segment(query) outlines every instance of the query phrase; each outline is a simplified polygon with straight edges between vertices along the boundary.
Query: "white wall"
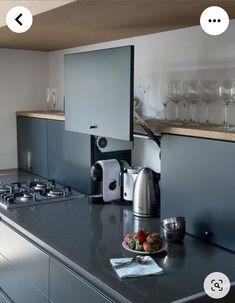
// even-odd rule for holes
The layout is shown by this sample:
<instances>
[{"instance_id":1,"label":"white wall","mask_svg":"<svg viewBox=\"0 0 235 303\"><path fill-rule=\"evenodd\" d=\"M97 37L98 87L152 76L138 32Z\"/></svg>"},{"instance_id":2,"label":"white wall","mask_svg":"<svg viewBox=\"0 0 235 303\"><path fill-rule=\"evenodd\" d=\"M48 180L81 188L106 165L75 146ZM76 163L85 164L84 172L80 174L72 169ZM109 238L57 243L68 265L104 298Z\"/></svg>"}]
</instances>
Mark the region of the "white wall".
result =
<instances>
[{"instance_id":1,"label":"white wall","mask_svg":"<svg viewBox=\"0 0 235 303\"><path fill-rule=\"evenodd\" d=\"M225 33L219 36L210 36L204 33L199 26L172 31L131 38L109 42L53 52L50 53L49 62L49 86L58 88L58 94L57 107L63 109L63 58L64 54L112 47L133 44L135 47L135 96L139 97L138 85L150 85L151 87L149 98L149 104L145 104L142 111L147 115L151 116L156 115L156 109L161 111L162 109L159 85L165 79L174 78L189 79L215 79L231 77L235 78L235 20L232 20L228 29ZM158 171L160 168L160 163L158 159L158 149L154 143L143 139L137 139L133 156L133 165L147 165ZM222 105L217 101L210 107L210 118L212 122L222 123ZM197 112L197 120L205 121L205 106L201 104ZM235 108L230 108L229 118L231 122L235 123ZM169 109L169 118L172 117L174 108Z\"/></svg>"},{"instance_id":2,"label":"white wall","mask_svg":"<svg viewBox=\"0 0 235 303\"><path fill-rule=\"evenodd\" d=\"M0 143L0 169L15 168L17 167L17 148L16 125L16 120L15 111L30 110L42 109L46 98L46 89L48 85L48 53L42 52L0 49Z\"/></svg>"}]
</instances>

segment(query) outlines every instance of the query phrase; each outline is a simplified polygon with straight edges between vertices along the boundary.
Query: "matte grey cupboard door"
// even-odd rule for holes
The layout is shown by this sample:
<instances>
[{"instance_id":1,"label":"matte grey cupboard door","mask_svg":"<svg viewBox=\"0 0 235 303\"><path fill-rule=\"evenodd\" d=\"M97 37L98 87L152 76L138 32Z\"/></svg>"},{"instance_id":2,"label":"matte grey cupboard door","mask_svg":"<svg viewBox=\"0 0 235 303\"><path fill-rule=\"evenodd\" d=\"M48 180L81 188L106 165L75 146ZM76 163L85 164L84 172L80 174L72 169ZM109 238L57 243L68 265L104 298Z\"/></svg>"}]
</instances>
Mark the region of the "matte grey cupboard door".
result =
<instances>
[{"instance_id":1,"label":"matte grey cupboard door","mask_svg":"<svg viewBox=\"0 0 235 303\"><path fill-rule=\"evenodd\" d=\"M161 141L161 219L173 216L184 216L186 219L186 228L187 232L229 249L235 252L235 230L234 225L235 203L235 163L234 159L235 151L235 142L229 142L172 135L163 135Z\"/></svg>"},{"instance_id":2,"label":"matte grey cupboard door","mask_svg":"<svg viewBox=\"0 0 235 303\"><path fill-rule=\"evenodd\" d=\"M134 50L133 46L125 46L121 47L101 50L78 53L65 55L65 73L64 77L65 81L65 126L66 130L78 132L98 136L102 136L124 140L133 140L133 113L132 109L133 99L133 54Z\"/></svg>"},{"instance_id":3,"label":"matte grey cupboard door","mask_svg":"<svg viewBox=\"0 0 235 303\"><path fill-rule=\"evenodd\" d=\"M72 272L60 264L50 258L50 299L55 303L63 303L67 302L72 303L78 303L82 302L91 303L111 303L111 301L104 296L89 285L77 275Z\"/></svg>"},{"instance_id":4,"label":"matte grey cupboard door","mask_svg":"<svg viewBox=\"0 0 235 303\"><path fill-rule=\"evenodd\" d=\"M17 126L18 150L18 167L24 170L29 171L40 176L47 178L47 119L42 119L26 117L17 117Z\"/></svg>"},{"instance_id":5,"label":"matte grey cupboard door","mask_svg":"<svg viewBox=\"0 0 235 303\"><path fill-rule=\"evenodd\" d=\"M49 256L47 255L38 248L23 237L4 223L0 221L0 253L24 275L30 280L48 297L49 270Z\"/></svg>"},{"instance_id":6,"label":"matte grey cupboard door","mask_svg":"<svg viewBox=\"0 0 235 303\"><path fill-rule=\"evenodd\" d=\"M49 303L48 298L34 285L21 273L5 258L0 254L0 284L2 289L4 293L9 299L4 301L5 298L2 295L2 302L19 303ZM0 301L1 303L1 298Z\"/></svg>"}]
</instances>

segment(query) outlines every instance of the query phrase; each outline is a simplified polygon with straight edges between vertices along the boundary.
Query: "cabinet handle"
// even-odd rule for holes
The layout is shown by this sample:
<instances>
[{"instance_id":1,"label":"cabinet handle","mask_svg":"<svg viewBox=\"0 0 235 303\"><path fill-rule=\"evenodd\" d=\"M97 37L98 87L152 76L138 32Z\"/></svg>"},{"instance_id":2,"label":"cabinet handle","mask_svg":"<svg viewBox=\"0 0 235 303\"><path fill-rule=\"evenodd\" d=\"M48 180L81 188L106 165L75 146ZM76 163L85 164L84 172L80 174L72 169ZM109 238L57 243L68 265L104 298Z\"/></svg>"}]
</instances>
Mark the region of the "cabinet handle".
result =
<instances>
[{"instance_id":1,"label":"cabinet handle","mask_svg":"<svg viewBox=\"0 0 235 303\"><path fill-rule=\"evenodd\" d=\"M98 128L98 125L90 125L90 127L88 128L93 129Z\"/></svg>"},{"instance_id":2,"label":"cabinet handle","mask_svg":"<svg viewBox=\"0 0 235 303\"><path fill-rule=\"evenodd\" d=\"M15 303L10 297L3 289L4 288L0 287L0 294L2 294L5 299L10 303Z\"/></svg>"}]
</instances>

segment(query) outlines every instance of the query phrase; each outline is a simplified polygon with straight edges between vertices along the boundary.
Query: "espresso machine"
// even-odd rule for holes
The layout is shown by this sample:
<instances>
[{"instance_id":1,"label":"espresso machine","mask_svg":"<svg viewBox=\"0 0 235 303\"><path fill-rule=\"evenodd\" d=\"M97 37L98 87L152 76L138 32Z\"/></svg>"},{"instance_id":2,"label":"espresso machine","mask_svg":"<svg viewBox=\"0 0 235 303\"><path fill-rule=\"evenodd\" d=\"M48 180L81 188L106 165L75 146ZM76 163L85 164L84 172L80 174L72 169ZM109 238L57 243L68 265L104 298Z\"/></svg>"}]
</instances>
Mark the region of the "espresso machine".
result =
<instances>
[{"instance_id":1,"label":"espresso machine","mask_svg":"<svg viewBox=\"0 0 235 303\"><path fill-rule=\"evenodd\" d=\"M122 160L120 162L116 159L109 159L107 160L100 160L95 163L91 168L91 177L95 184L95 193L90 196L90 201L94 203L103 202L108 202L121 199L121 189L120 178L122 169L129 166L127 162Z\"/></svg>"}]
</instances>

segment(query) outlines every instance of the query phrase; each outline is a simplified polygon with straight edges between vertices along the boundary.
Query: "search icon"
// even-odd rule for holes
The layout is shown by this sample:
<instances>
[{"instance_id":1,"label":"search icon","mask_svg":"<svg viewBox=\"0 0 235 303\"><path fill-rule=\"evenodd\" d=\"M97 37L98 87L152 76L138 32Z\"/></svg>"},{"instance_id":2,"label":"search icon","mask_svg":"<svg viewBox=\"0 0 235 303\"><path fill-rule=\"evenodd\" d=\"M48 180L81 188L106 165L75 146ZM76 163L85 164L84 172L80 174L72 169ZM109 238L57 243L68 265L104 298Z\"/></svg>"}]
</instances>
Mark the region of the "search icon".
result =
<instances>
[{"instance_id":1,"label":"search icon","mask_svg":"<svg viewBox=\"0 0 235 303\"><path fill-rule=\"evenodd\" d=\"M218 282L216 282L215 284L214 282L214 287L219 288L220 290L220 286Z\"/></svg>"}]
</instances>

